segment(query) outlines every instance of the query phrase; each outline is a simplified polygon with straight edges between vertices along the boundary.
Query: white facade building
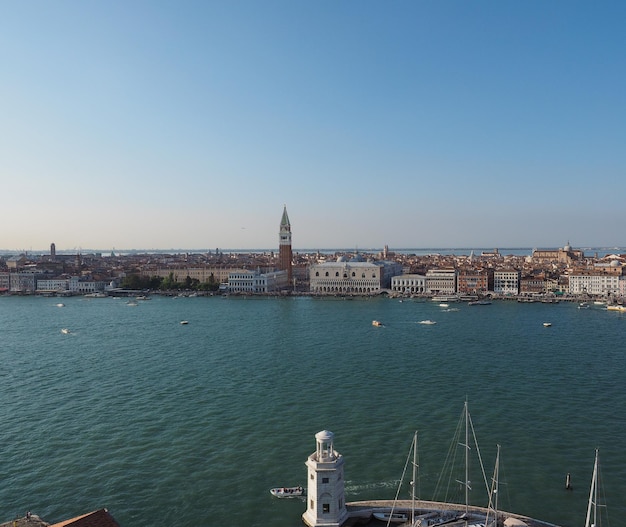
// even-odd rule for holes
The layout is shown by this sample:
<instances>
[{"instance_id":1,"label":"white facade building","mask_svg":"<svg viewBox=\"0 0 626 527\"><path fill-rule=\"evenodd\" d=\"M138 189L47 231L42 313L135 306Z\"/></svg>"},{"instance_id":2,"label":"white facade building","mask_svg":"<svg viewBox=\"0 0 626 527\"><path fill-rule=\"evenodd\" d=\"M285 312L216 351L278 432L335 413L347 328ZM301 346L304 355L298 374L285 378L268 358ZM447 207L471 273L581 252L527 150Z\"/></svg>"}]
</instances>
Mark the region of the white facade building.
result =
<instances>
[{"instance_id":1,"label":"white facade building","mask_svg":"<svg viewBox=\"0 0 626 527\"><path fill-rule=\"evenodd\" d=\"M426 292L426 278L424 275L414 274L408 274L391 277L391 287L392 291L407 294L420 294Z\"/></svg>"},{"instance_id":2,"label":"white facade building","mask_svg":"<svg viewBox=\"0 0 626 527\"><path fill-rule=\"evenodd\" d=\"M455 294L457 291L457 271L454 269L433 269L426 272L426 292L430 294Z\"/></svg>"},{"instance_id":3,"label":"white facade building","mask_svg":"<svg viewBox=\"0 0 626 527\"><path fill-rule=\"evenodd\" d=\"M235 293L248 293L248 294L276 292L289 287L288 270L270 272L262 274L258 271L240 270L228 274L228 291Z\"/></svg>"},{"instance_id":4,"label":"white facade building","mask_svg":"<svg viewBox=\"0 0 626 527\"><path fill-rule=\"evenodd\" d=\"M316 451L309 456L306 462L308 473L307 498L307 510L303 513L302 518L305 524L310 527L340 527L348 517L345 499L344 468L344 457L334 450L333 442L334 434L324 429L316 434Z\"/></svg>"},{"instance_id":5,"label":"white facade building","mask_svg":"<svg viewBox=\"0 0 626 527\"><path fill-rule=\"evenodd\" d=\"M333 294L373 294L391 286L391 280L393 276L401 274L401 265L397 263L384 261L379 262L369 261L365 262L358 256L348 261L343 256L332 262L326 262L311 265L309 270L310 292Z\"/></svg>"},{"instance_id":6,"label":"white facade building","mask_svg":"<svg viewBox=\"0 0 626 527\"><path fill-rule=\"evenodd\" d=\"M501 294L518 295L519 293L520 272L515 270L510 270L506 271L494 271L494 293Z\"/></svg>"},{"instance_id":7,"label":"white facade building","mask_svg":"<svg viewBox=\"0 0 626 527\"><path fill-rule=\"evenodd\" d=\"M104 291L108 283L101 281L87 280L77 276L74 276L69 279L69 291L74 294L84 294Z\"/></svg>"},{"instance_id":8,"label":"white facade building","mask_svg":"<svg viewBox=\"0 0 626 527\"><path fill-rule=\"evenodd\" d=\"M569 293L575 295L588 294L594 296L620 295L620 276L602 273L569 275Z\"/></svg>"},{"instance_id":9,"label":"white facade building","mask_svg":"<svg viewBox=\"0 0 626 527\"><path fill-rule=\"evenodd\" d=\"M41 279L37 281L37 292L56 292L65 291L69 290L69 279Z\"/></svg>"}]
</instances>

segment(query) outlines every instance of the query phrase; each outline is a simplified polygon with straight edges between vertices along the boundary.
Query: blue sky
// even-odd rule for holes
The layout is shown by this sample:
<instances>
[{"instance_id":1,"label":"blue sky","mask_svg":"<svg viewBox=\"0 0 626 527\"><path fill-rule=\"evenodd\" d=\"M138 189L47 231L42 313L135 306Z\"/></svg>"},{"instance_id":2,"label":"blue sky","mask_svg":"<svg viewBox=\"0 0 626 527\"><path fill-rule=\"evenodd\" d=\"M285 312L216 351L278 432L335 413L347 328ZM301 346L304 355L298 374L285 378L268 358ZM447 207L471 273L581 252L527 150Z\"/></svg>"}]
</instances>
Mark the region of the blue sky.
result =
<instances>
[{"instance_id":1,"label":"blue sky","mask_svg":"<svg viewBox=\"0 0 626 527\"><path fill-rule=\"evenodd\" d=\"M3 2L0 20L0 191L3 215L0 248L39 250L55 242L58 249L277 248L282 206L286 204L292 225L294 248L519 247L598 246L626 246L626 39L624 2L532 1L260 1L45 1Z\"/></svg>"}]
</instances>

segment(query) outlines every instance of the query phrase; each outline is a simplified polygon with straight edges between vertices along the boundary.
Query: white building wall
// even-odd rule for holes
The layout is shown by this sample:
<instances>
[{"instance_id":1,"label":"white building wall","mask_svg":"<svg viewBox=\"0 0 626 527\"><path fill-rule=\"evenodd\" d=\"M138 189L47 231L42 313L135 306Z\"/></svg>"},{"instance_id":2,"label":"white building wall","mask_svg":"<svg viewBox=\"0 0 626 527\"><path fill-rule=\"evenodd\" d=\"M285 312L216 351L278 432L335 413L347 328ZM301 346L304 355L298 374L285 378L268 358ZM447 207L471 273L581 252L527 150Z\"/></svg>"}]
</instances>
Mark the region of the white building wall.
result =
<instances>
[{"instance_id":1,"label":"white building wall","mask_svg":"<svg viewBox=\"0 0 626 527\"><path fill-rule=\"evenodd\" d=\"M587 294L595 296L620 295L620 277L615 275L599 274L587 275L570 275L569 280L569 293L575 295Z\"/></svg>"},{"instance_id":2,"label":"white building wall","mask_svg":"<svg viewBox=\"0 0 626 527\"><path fill-rule=\"evenodd\" d=\"M37 280L37 291L65 291L69 289L69 279L46 279L42 280Z\"/></svg>"},{"instance_id":3,"label":"white building wall","mask_svg":"<svg viewBox=\"0 0 626 527\"><path fill-rule=\"evenodd\" d=\"M391 282L391 287L392 291L407 294L418 294L426 292L426 278L424 275L414 274L407 274L392 277Z\"/></svg>"},{"instance_id":4,"label":"white building wall","mask_svg":"<svg viewBox=\"0 0 626 527\"><path fill-rule=\"evenodd\" d=\"M520 271L494 271L494 292L500 294L508 294L515 295L519 294L519 289Z\"/></svg>"},{"instance_id":5,"label":"white building wall","mask_svg":"<svg viewBox=\"0 0 626 527\"><path fill-rule=\"evenodd\" d=\"M455 294L457 291L457 274L456 270L450 269L435 269L427 271L425 279L426 292L430 294Z\"/></svg>"},{"instance_id":6,"label":"white building wall","mask_svg":"<svg viewBox=\"0 0 626 527\"><path fill-rule=\"evenodd\" d=\"M311 265L309 270L310 292L333 294L368 294L380 291L382 287L384 264L365 262L327 262L325 263Z\"/></svg>"}]
</instances>

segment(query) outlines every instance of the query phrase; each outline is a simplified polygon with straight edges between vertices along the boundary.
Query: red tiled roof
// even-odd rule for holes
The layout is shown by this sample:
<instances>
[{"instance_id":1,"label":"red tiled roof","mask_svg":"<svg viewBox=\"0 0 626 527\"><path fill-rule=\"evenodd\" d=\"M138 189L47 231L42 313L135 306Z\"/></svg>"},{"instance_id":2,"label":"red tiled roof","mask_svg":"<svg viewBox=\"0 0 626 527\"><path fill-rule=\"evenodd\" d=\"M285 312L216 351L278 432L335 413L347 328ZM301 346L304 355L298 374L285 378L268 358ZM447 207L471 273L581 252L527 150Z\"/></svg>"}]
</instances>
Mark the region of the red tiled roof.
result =
<instances>
[{"instance_id":1,"label":"red tiled roof","mask_svg":"<svg viewBox=\"0 0 626 527\"><path fill-rule=\"evenodd\" d=\"M116 521L105 508L99 510L51 525L49 527L64 527L68 526L77 527L121 527Z\"/></svg>"}]
</instances>

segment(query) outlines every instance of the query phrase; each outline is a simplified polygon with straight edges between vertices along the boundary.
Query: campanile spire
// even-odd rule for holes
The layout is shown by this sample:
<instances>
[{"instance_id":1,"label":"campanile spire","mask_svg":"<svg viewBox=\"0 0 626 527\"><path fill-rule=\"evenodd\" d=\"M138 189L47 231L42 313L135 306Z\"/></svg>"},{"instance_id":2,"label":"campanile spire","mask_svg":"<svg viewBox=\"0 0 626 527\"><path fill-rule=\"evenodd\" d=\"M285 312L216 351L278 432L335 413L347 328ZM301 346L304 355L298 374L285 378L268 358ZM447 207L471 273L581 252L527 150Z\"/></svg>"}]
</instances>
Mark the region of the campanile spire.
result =
<instances>
[{"instance_id":1,"label":"campanile spire","mask_svg":"<svg viewBox=\"0 0 626 527\"><path fill-rule=\"evenodd\" d=\"M280 270L286 270L288 274L288 278L290 285L292 282L292 258L291 235L291 227L285 204L280 224L279 235L279 266Z\"/></svg>"}]
</instances>

